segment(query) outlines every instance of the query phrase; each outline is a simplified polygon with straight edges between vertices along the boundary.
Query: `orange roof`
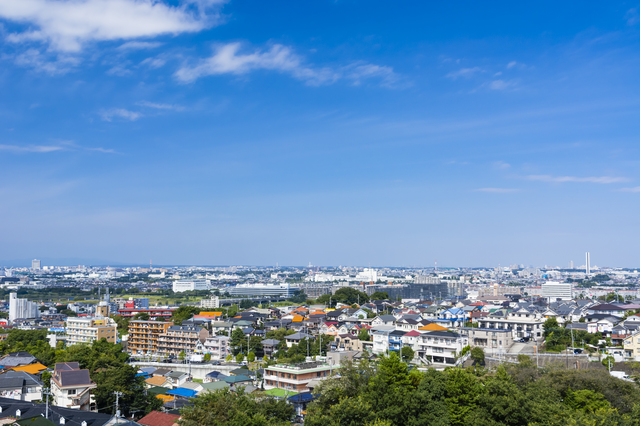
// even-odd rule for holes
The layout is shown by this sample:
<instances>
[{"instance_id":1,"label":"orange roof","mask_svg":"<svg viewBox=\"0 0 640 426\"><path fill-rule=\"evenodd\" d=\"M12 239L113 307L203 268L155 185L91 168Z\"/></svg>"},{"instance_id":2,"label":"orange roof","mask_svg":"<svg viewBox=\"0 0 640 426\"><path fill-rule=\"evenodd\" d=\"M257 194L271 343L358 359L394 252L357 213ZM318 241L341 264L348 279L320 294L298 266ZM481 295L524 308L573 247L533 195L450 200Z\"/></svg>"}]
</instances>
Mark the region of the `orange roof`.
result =
<instances>
[{"instance_id":1,"label":"orange roof","mask_svg":"<svg viewBox=\"0 0 640 426\"><path fill-rule=\"evenodd\" d=\"M222 316L222 312L208 311L204 311L199 313L200 316L210 316L215 317Z\"/></svg>"},{"instance_id":2,"label":"orange roof","mask_svg":"<svg viewBox=\"0 0 640 426\"><path fill-rule=\"evenodd\" d=\"M447 328L434 323L431 323L419 328L419 330L434 331L444 331L448 330Z\"/></svg>"},{"instance_id":3,"label":"orange roof","mask_svg":"<svg viewBox=\"0 0 640 426\"><path fill-rule=\"evenodd\" d=\"M167 378L162 376L154 376L150 378L145 380L146 383L151 385L158 386L162 386L167 382Z\"/></svg>"},{"instance_id":4,"label":"orange roof","mask_svg":"<svg viewBox=\"0 0 640 426\"><path fill-rule=\"evenodd\" d=\"M298 315L294 315L292 321L293 322L302 322L304 318L303 317Z\"/></svg>"},{"instance_id":5,"label":"orange roof","mask_svg":"<svg viewBox=\"0 0 640 426\"><path fill-rule=\"evenodd\" d=\"M174 400L175 398L169 395L156 395L156 399L157 398L163 401L163 403L169 402Z\"/></svg>"},{"instance_id":6,"label":"orange roof","mask_svg":"<svg viewBox=\"0 0 640 426\"><path fill-rule=\"evenodd\" d=\"M26 372L30 374L38 374L43 371L47 369L47 367L40 363L33 363L35 364L26 365L12 368L12 370L17 371L22 371Z\"/></svg>"}]
</instances>

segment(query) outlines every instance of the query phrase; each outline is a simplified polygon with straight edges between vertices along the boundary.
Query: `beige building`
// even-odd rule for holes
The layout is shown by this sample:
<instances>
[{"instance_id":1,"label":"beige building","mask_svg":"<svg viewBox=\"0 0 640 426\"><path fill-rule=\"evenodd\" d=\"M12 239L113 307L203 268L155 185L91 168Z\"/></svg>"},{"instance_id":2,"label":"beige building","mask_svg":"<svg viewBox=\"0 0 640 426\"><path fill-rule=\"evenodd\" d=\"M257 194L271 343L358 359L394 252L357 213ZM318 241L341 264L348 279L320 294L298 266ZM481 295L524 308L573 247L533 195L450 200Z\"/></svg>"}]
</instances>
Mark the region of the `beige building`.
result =
<instances>
[{"instance_id":1,"label":"beige building","mask_svg":"<svg viewBox=\"0 0 640 426\"><path fill-rule=\"evenodd\" d=\"M629 336L624 339L624 356L627 361L640 361L640 332L637 332Z\"/></svg>"},{"instance_id":2,"label":"beige building","mask_svg":"<svg viewBox=\"0 0 640 426\"><path fill-rule=\"evenodd\" d=\"M117 331L116 323L113 319L106 317L81 317L75 318L69 317L67 320L67 345L69 346L80 343L86 343L90 344L94 341L104 338L109 342L116 343Z\"/></svg>"},{"instance_id":3,"label":"beige building","mask_svg":"<svg viewBox=\"0 0 640 426\"><path fill-rule=\"evenodd\" d=\"M129 335L128 342L128 348L131 354L156 354L158 351L158 340L161 335L165 334L169 327L174 323L170 322L152 321L134 320L130 320L128 330Z\"/></svg>"},{"instance_id":4,"label":"beige building","mask_svg":"<svg viewBox=\"0 0 640 426\"><path fill-rule=\"evenodd\" d=\"M202 348L202 345L209 336L209 331L204 328L192 326L185 326L171 325L164 334L159 335L157 342L157 347L158 353L165 355L179 355L181 351L187 354L195 352L197 347Z\"/></svg>"},{"instance_id":5,"label":"beige building","mask_svg":"<svg viewBox=\"0 0 640 426\"><path fill-rule=\"evenodd\" d=\"M264 369L264 388L267 390L276 388L294 391L295 392L304 392L309 391L308 384L313 380L321 380L327 378L331 373L332 368L330 365L318 362L308 362L294 365L275 365Z\"/></svg>"}]
</instances>

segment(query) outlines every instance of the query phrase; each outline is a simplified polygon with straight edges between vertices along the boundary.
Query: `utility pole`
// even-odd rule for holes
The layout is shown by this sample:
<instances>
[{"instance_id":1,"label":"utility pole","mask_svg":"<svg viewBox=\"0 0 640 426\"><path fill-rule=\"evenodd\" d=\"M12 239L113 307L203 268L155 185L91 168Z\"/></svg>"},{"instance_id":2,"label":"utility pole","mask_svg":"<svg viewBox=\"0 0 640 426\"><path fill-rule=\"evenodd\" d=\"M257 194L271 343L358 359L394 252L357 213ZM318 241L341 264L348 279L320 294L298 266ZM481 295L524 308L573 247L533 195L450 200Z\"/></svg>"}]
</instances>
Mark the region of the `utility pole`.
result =
<instances>
[{"instance_id":1,"label":"utility pole","mask_svg":"<svg viewBox=\"0 0 640 426\"><path fill-rule=\"evenodd\" d=\"M48 419L49 405L49 396L52 395L50 391L50 388L44 388L42 393L46 395L46 403L45 418Z\"/></svg>"},{"instance_id":2,"label":"utility pole","mask_svg":"<svg viewBox=\"0 0 640 426\"><path fill-rule=\"evenodd\" d=\"M116 411L116 417L118 418L120 417L119 402L119 397L123 396L125 395L121 392L116 391L112 393L116 396L116 403L115 401Z\"/></svg>"}]
</instances>

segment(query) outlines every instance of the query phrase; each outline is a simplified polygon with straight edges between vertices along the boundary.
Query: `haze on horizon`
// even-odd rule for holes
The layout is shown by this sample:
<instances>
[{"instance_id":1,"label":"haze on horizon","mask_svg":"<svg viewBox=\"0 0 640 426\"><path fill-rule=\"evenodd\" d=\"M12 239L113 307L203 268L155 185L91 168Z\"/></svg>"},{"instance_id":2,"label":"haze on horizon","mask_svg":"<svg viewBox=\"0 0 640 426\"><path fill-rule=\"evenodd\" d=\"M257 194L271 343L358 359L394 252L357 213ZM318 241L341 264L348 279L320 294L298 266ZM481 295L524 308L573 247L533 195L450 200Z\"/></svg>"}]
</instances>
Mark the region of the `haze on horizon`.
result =
<instances>
[{"instance_id":1,"label":"haze on horizon","mask_svg":"<svg viewBox=\"0 0 640 426\"><path fill-rule=\"evenodd\" d=\"M640 144L640 6L625 2L539 2L534 6L507 2L457 4L413 2L392 5L382 1L256 2L188 0L150 2L139 0L7 0L0 3L0 197L0 259L93 259L130 264L261 265L392 265L441 266L582 265L585 251L591 251L593 266L637 266Z\"/></svg>"}]
</instances>

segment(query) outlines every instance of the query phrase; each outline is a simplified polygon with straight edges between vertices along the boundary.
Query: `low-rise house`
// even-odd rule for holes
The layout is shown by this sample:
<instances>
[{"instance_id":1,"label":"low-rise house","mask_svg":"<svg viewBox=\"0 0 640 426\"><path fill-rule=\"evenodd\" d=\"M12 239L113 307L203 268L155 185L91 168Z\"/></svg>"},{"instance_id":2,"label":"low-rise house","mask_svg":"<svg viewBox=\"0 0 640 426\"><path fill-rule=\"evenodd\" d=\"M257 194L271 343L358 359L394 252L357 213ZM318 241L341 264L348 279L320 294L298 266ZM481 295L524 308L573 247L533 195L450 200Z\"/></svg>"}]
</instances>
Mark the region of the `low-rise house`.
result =
<instances>
[{"instance_id":1,"label":"low-rise house","mask_svg":"<svg viewBox=\"0 0 640 426\"><path fill-rule=\"evenodd\" d=\"M54 405L86 411L95 411L92 391L97 386L91 379L89 375L89 370L79 368L79 363L75 362L69 362L67 363L56 363L54 372L51 378L51 389Z\"/></svg>"},{"instance_id":2,"label":"low-rise house","mask_svg":"<svg viewBox=\"0 0 640 426\"><path fill-rule=\"evenodd\" d=\"M640 361L640 332L637 332L632 335L625 338L624 341L624 356L626 360L631 361Z\"/></svg>"},{"instance_id":3,"label":"low-rise house","mask_svg":"<svg viewBox=\"0 0 640 426\"><path fill-rule=\"evenodd\" d=\"M300 332L289 335L285 337L286 343L289 348L293 346L293 344L299 344L301 340L306 339L314 339L314 336L311 335L303 332Z\"/></svg>"},{"instance_id":4,"label":"low-rise house","mask_svg":"<svg viewBox=\"0 0 640 426\"><path fill-rule=\"evenodd\" d=\"M420 358L425 359L432 363L436 364L455 365L456 361L456 357L468 343L468 338L464 335L447 331L448 332L438 331L422 333L417 344L418 350L415 355Z\"/></svg>"},{"instance_id":5,"label":"low-rise house","mask_svg":"<svg viewBox=\"0 0 640 426\"><path fill-rule=\"evenodd\" d=\"M370 334L372 337L373 345L372 349L374 354L381 354L386 353L389 349L389 336L391 332L395 331L395 326L377 326L372 329Z\"/></svg>"},{"instance_id":6,"label":"low-rise house","mask_svg":"<svg viewBox=\"0 0 640 426\"><path fill-rule=\"evenodd\" d=\"M277 347L280 343L280 341L275 339L266 339L261 342L262 343L264 355L271 357L273 354L277 349Z\"/></svg>"},{"instance_id":7,"label":"low-rise house","mask_svg":"<svg viewBox=\"0 0 640 426\"><path fill-rule=\"evenodd\" d=\"M396 318L392 315L379 315L375 317L371 323L371 326L374 327L382 325L387 326L395 326L396 322Z\"/></svg>"},{"instance_id":8,"label":"low-rise house","mask_svg":"<svg viewBox=\"0 0 640 426\"><path fill-rule=\"evenodd\" d=\"M157 411L152 411L141 419L136 422L139 424L145 426L178 426L178 422L180 419L180 415L176 414L165 413Z\"/></svg>"},{"instance_id":9,"label":"low-rise house","mask_svg":"<svg viewBox=\"0 0 640 426\"><path fill-rule=\"evenodd\" d=\"M171 383L174 388L176 388L182 386L188 380L189 376L189 374L185 372L175 371L171 371L166 377Z\"/></svg>"},{"instance_id":10,"label":"low-rise house","mask_svg":"<svg viewBox=\"0 0 640 426\"><path fill-rule=\"evenodd\" d=\"M458 329L460 334L467 337L468 343L471 347L480 347L484 349L489 349L493 352L497 352L501 350L506 351L513 343L513 335L510 329L494 329L467 327L462 327Z\"/></svg>"},{"instance_id":11,"label":"low-rise house","mask_svg":"<svg viewBox=\"0 0 640 426\"><path fill-rule=\"evenodd\" d=\"M10 370L0 375L0 397L8 398L17 400L30 401L42 400L42 393L43 383L35 376L24 371L14 371Z\"/></svg>"}]
</instances>

